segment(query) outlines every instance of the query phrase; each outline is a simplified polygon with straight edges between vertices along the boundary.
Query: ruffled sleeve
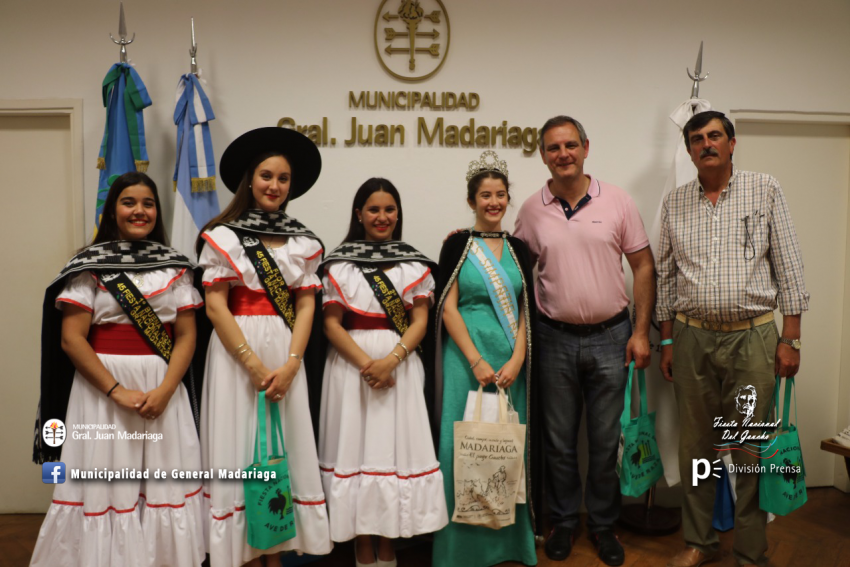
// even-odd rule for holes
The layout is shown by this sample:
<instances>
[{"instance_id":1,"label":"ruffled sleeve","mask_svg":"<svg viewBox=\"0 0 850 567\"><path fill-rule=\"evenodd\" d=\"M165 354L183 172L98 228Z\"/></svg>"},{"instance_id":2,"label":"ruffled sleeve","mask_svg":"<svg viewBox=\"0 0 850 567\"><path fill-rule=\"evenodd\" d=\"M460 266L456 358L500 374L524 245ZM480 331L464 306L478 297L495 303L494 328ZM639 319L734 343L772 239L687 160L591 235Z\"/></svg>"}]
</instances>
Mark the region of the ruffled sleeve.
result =
<instances>
[{"instance_id":1,"label":"ruffled sleeve","mask_svg":"<svg viewBox=\"0 0 850 567\"><path fill-rule=\"evenodd\" d=\"M323 292L323 306L333 303L339 304L349 309L347 302L340 287L340 270L341 262L334 262L325 268L322 280Z\"/></svg>"},{"instance_id":2,"label":"ruffled sleeve","mask_svg":"<svg viewBox=\"0 0 850 567\"><path fill-rule=\"evenodd\" d=\"M67 280L64 288L59 294L56 300L55 304L58 309L62 310L66 304L71 304L82 308L89 312L93 312L93 308L97 282L94 276L91 272L87 271L71 277Z\"/></svg>"},{"instance_id":3,"label":"ruffled sleeve","mask_svg":"<svg viewBox=\"0 0 850 567\"><path fill-rule=\"evenodd\" d=\"M188 309L196 309L203 306L203 301L198 290L193 286L194 274L190 269L184 269L183 273L172 286L172 292L173 292L178 312Z\"/></svg>"},{"instance_id":4,"label":"ruffled sleeve","mask_svg":"<svg viewBox=\"0 0 850 567\"><path fill-rule=\"evenodd\" d=\"M203 286L210 286L216 283L224 281L229 282L238 282L240 278L228 260L224 252L214 240L214 232L223 227L218 227L212 231L205 232L203 236L206 242L202 249L199 259L200 266L204 269L203 278Z\"/></svg>"},{"instance_id":5,"label":"ruffled sleeve","mask_svg":"<svg viewBox=\"0 0 850 567\"><path fill-rule=\"evenodd\" d=\"M322 287L322 282L317 273L321 262L323 249L320 242L312 238L304 237L291 237L286 247L292 271L286 279L291 290L312 289L318 289Z\"/></svg>"},{"instance_id":6,"label":"ruffled sleeve","mask_svg":"<svg viewBox=\"0 0 850 567\"><path fill-rule=\"evenodd\" d=\"M402 298L405 305L412 306L415 300L421 298L428 298L429 302L429 306L433 305L434 297L435 281L431 273L431 268L421 262L411 262L404 264L400 264L405 266L405 287L402 294Z\"/></svg>"}]
</instances>

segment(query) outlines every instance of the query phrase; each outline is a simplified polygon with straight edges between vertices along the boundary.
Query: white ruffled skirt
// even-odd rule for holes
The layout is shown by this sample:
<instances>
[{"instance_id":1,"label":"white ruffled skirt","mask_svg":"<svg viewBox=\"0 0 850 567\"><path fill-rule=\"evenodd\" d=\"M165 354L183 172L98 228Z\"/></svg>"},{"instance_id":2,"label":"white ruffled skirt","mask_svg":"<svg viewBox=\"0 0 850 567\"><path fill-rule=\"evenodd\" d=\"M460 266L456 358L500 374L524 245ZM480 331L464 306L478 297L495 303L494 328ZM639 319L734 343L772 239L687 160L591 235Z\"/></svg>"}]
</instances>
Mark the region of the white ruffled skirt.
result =
<instances>
[{"instance_id":1,"label":"white ruffled skirt","mask_svg":"<svg viewBox=\"0 0 850 567\"><path fill-rule=\"evenodd\" d=\"M146 420L135 412L121 408L77 373L74 377L66 420L67 437L60 456L66 467L66 481L56 486L52 503L40 530L31 562L33 566L66 567L147 567L198 566L204 561L205 507L203 503L202 480L171 480L171 470L201 471L200 447L187 392L181 383L163 412L156 420ZM167 366L157 355L135 356L98 354L104 365L123 387L148 392L162 382ZM148 480L72 480L71 469L86 471L109 469L117 472L124 468L149 472ZM120 439L120 432L161 434L161 439ZM75 429L82 424L106 426L115 425L114 429ZM168 479L154 479L154 471L167 470ZM74 438L75 433L87 433L91 438ZM113 434L114 438L95 438L99 435Z\"/></svg>"},{"instance_id":2,"label":"white ruffled skirt","mask_svg":"<svg viewBox=\"0 0 850 567\"><path fill-rule=\"evenodd\" d=\"M347 541L358 535L372 534L390 538L407 537L439 530L448 523L442 476L432 441L424 396L424 369L418 354L414 352L398 366L394 374L396 386L385 390L373 390L362 379L358 369L330 347L324 374L320 424L319 453L322 479L330 513L331 538L335 541ZM398 342L398 334L388 330L351 330L349 335L369 356L376 359L386 356Z\"/></svg>"},{"instance_id":3,"label":"white ruffled skirt","mask_svg":"<svg viewBox=\"0 0 850 567\"><path fill-rule=\"evenodd\" d=\"M242 480L218 480L218 469L240 471L253 462L253 450L256 433L258 393L243 366L227 352L214 332L209 345L201 408L202 457L205 469L213 469L215 480L204 482L204 491L208 502L209 550L212 567L239 566L258 556L290 550L316 555L328 554L332 549L325 498L322 487L308 401L306 377L303 367L299 370L289 390L279 404L289 469L296 528L296 537L265 551L248 546L244 494ZM236 320L251 348L269 369L280 367L288 360L291 332L279 316L235 316Z\"/></svg>"}]
</instances>

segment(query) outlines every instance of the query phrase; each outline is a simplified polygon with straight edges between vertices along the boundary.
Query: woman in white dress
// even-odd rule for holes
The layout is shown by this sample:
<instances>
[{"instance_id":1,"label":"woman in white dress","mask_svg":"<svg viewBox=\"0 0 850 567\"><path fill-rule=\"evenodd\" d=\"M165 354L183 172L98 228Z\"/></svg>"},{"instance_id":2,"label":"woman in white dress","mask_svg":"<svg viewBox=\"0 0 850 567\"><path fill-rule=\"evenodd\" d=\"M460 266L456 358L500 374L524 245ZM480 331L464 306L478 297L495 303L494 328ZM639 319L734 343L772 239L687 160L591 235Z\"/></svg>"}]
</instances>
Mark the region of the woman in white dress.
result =
<instances>
[{"instance_id":1,"label":"woman in white dress","mask_svg":"<svg viewBox=\"0 0 850 567\"><path fill-rule=\"evenodd\" d=\"M171 470L199 471L200 448L189 395L181 382L191 362L196 338L194 309L203 305L199 292L193 287L193 266L189 260L167 246L155 183L144 173L133 172L120 176L112 184L105 202L103 219L93 243L72 258L46 292L42 344L42 387L34 457L36 462L63 461L66 480L55 487L53 500L39 534L31 565L79 567L162 566L198 566L204 561L204 511L200 480L172 480ZM143 300L156 313L140 325L159 346L149 343L127 312ZM61 448L49 446L41 431L52 427L56 419L65 420L65 443ZM112 285L120 285L134 296L122 306L113 292ZM109 482L104 475L83 481L89 473L125 475ZM168 471L168 480L154 479L156 470ZM73 470L81 471L81 478L72 479Z\"/></svg>"},{"instance_id":2,"label":"woman in white dress","mask_svg":"<svg viewBox=\"0 0 850 567\"><path fill-rule=\"evenodd\" d=\"M271 127L254 130L240 136L223 152L219 176L235 195L230 205L206 226L199 240L208 315L215 329L210 341L202 399L201 439L204 467L216 471L215 479L205 483L205 494L209 499L209 550L212 567L276 565L280 552L290 550L318 555L329 553L332 547L308 401L307 383L302 361L309 337L315 308L315 293L322 285L316 273L323 253L322 243L312 232L284 212L289 201L302 195L315 183L322 165L317 147L304 136L292 130ZM218 479L218 469L238 471L252 463L256 432L258 391L265 391L266 403L278 403L288 457L296 537L264 551L248 545L242 480ZM254 249L271 264L250 259ZM280 285L265 287L273 275ZM258 270L273 269L261 278Z\"/></svg>"},{"instance_id":3,"label":"woman in white dress","mask_svg":"<svg viewBox=\"0 0 850 567\"><path fill-rule=\"evenodd\" d=\"M432 261L401 240L402 227L401 199L395 187L386 179L372 178L365 182L355 195L349 232L342 244L324 261L324 329L331 344L324 372L320 425L320 465L330 513L331 535L334 541L346 541L356 537L356 565L396 566L392 539L437 531L448 523L442 477L432 441L423 390L426 376L417 348L426 334L429 307L433 304L434 279L431 274ZM373 549L371 536L377 536L377 552Z\"/></svg>"}]
</instances>

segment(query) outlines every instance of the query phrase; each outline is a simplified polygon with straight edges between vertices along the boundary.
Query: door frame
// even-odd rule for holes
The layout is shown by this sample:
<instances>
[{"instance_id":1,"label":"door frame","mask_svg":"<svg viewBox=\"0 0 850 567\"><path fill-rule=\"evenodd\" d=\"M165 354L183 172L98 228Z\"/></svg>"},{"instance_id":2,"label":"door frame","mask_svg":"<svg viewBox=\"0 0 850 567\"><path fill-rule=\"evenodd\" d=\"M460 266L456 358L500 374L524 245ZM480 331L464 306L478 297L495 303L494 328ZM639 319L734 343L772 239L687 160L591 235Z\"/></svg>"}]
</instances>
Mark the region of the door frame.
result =
<instances>
[{"instance_id":1,"label":"door frame","mask_svg":"<svg viewBox=\"0 0 850 567\"><path fill-rule=\"evenodd\" d=\"M84 181L83 165L84 153L83 120L83 99L0 99L0 116L11 116L20 117L67 116L69 120L71 154L70 158L71 176L70 182L71 188L71 200L74 211L71 216L72 230L75 237L74 248L82 248L86 242L85 236Z\"/></svg>"},{"instance_id":2,"label":"door frame","mask_svg":"<svg viewBox=\"0 0 850 567\"><path fill-rule=\"evenodd\" d=\"M762 123L826 124L841 126L850 126L850 113L793 111L777 111L746 109L731 109L728 116L736 126L739 122ZM840 431L850 423L850 349L843 349L839 366L839 393L837 403L837 415L836 432ZM842 328L842 341L846 338L850 339L850 199L848 199L847 224L843 303ZM850 492L850 480L842 458L836 456L833 485L845 492Z\"/></svg>"}]
</instances>

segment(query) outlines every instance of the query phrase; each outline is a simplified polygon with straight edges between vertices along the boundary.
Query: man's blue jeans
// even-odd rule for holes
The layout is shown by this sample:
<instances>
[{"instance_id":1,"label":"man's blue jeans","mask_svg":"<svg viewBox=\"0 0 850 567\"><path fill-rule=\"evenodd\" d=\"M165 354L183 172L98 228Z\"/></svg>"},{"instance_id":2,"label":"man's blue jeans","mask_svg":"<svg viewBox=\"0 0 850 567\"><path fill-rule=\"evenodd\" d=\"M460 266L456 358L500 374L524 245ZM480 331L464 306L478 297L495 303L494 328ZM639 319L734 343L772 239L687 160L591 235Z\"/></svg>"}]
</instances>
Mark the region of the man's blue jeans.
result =
<instances>
[{"instance_id":1,"label":"man's blue jeans","mask_svg":"<svg viewBox=\"0 0 850 567\"><path fill-rule=\"evenodd\" d=\"M577 459L577 440L583 404L587 405L586 419L589 459L585 504L588 511L587 530L592 533L611 528L620 514L621 498L619 479L615 471L619 438L621 431L619 420L624 406L624 395L628 372L624 365L626 345L631 335L631 322L626 320L614 326L589 336L580 336L553 328L542 322L538 325L535 339L538 355L540 391L542 401L547 501L552 514L552 525L576 529L582 497L582 486Z\"/></svg>"}]
</instances>

